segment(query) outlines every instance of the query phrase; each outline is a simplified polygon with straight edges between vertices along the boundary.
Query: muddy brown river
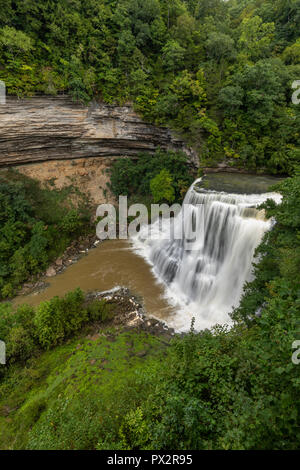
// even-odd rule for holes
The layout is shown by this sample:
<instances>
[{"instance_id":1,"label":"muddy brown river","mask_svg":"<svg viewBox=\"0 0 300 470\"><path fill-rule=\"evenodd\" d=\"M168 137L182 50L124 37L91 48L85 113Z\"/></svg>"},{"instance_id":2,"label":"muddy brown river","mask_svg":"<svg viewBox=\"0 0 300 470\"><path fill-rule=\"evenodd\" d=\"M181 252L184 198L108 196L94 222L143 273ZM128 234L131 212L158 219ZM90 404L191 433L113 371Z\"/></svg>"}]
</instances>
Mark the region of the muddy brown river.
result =
<instances>
[{"instance_id":1,"label":"muddy brown river","mask_svg":"<svg viewBox=\"0 0 300 470\"><path fill-rule=\"evenodd\" d=\"M134 253L130 247L130 242L126 240L109 240L104 242L96 248L90 250L88 254L72 265L67 268L64 272L52 278L46 278L42 279L50 285L41 292L17 297L14 302L16 304L28 303L32 305L36 305L43 301L48 300L57 295L61 296L69 291L79 287L84 291L92 291L96 290L101 291L108 290L120 285L128 287L135 295L142 297L145 308L150 316L167 321L170 316L174 313L173 309L163 297L164 293L164 289L157 281L151 271L150 267L143 258Z\"/></svg>"}]
</instances>

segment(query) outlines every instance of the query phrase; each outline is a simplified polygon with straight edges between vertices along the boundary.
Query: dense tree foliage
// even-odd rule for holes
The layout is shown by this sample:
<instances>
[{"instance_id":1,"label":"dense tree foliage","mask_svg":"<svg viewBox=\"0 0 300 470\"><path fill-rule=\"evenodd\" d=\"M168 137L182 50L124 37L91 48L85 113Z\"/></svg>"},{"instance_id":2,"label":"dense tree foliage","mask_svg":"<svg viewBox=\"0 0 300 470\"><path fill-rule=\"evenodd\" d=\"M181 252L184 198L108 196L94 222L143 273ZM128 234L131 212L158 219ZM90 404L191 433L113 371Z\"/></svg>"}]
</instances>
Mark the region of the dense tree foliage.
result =
<instances>
[{"instance_id":1,"label":"dense tree foliage","mask_svg":"<svg viewBox=\"0 0 300 470\"><path fill-rule=\"evenodd\" d=\"M158 203L164 201L171 203L175 200L175 193L172 178L168 170L164 169L154 177L150 182L150 187L154 203Z\"/></svg>"},{"instance_id":2,"label":"dense tree foliage","mask_svg":"<svg viewBox=\"0 0 300 470\"><path fill-rule=\"evenodd\" d=\"M89 206L87 198L70 186L60 191L50 187L41 189L38 182L12 171L1 172L0 179L0 299L13 296L19 286L31 276L41 272L56 256L60 255L75 236L89 228Z\"/></svg>"},{"instance_id":3,"label":"dense tree foliage","mask_svg":"<svg viewBox=\"0 0 300 470\"><path fill-rule=\"evenodd\" d=\"M140 154L136 160L120 158L113 163L110 170L110 187L112 191L117 197L127 195L132 200L138 198L140 202L142 199L146 204L152 202L165 202L166 200L170 202L181 202L187 190L194 180L193 172L188 162L187 156L183 153L167 152L157 150L153 156L147 153Z\"/></svg>"},{"instance_id":4,"label":"dense tree foliage","mask_svg":"<svg viewBox=\"0 0 300 470\"><path fill-rule=\"evenodd\" d=\"M291 173L299 155L300 108L291 103L292 83L300 77L299 51L300 9L299 0L228 0L86 0L14 0L0 0L0 79L5 80L9 93L21 96L41 92L51 94L69 92L75 100L86 102L94 98L110 103L132 101L136 109L148 120L171 127L186 138L199 151L203 164L214 164L225 158L229 164L254 169L264 168L273 173Z\"/></svg>"}]
</instances>

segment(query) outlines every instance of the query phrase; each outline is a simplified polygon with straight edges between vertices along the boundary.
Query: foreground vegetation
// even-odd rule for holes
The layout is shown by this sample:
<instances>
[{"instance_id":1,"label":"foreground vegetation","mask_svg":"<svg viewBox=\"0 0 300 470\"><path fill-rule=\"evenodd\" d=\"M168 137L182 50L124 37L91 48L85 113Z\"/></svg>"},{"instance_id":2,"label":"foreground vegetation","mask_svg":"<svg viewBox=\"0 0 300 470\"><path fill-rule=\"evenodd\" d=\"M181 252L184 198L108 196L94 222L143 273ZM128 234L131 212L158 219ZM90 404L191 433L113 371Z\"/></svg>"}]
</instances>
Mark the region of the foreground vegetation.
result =
<instances>
[{"instance_id":1,"label":"foreground vegetation","mask_svg":"<svg viewBox=\"0 0 300 470\"><path fill-rule=\"evenodd\" d=\"M67 92L77 101L87 102L94 98L110 103L133 102L135 107L147 120L173 128L198 150L204 165L213 165L225 158L230 165L257 170L265 169L272 173L292 173L299 156L300 107L292 103L292 83L300 78L300 0L142 0L25 0L1 0L0 5L0 79L6 82L8 93L23 96L40 92L48 94Z\"/></svg>"},{"instance_id":2,"label":"foreground vegetation","mask_svg":"<svg viewBox=\"0 0 300 470\"><path fill-rule=\"evenodd\" d=\"M291 363L292 344L299 334L300 308L299 288L300 274L300 176L296 175L280 184L283 201L279 207L269 201L265 206L268 216L276 216L277 224L266 235L258 250L261 258L255 269L256 279L247 285L241 305L233 314L234 326L230 329L218 326L212 330L196 333L192 329L188 335L174 339L169 347L159 338L137 331L116 331L108 328L102 321L115 312L103 304L90 307L85 304L81 292L77 290L61 300L57 299L42 304L34 311L28 307L21 307L12 315L10 305L1 305L0 335L8 341L9 366L0 381L0 448L67 449L299 449L300 390L299 365ZM86 336L89 325L93 333L101 332L97 337Z\"/></svg>"},{"instance_id":3,"label":"foreground vegetation","mask_svg":"<svg viewBox=\"0 0 300 470\"><path fill-rule=\"evenodd\" d=\"M45 188L41 188L40 184L36 181L11 170L2 170L0 174L0 300L7 297L12 297L18 289L30 276L34 276L43 271L57 256L61 255L70 242L77 236L90 230L90 217L91 213L88 198L71 185L60 190L55 189L49 185Z\"/></svg>"},{"instance_id":4,"label":"foreground vegetation","mask_svg":"<svg viewBox=\"0 0 300 470\"><path fill-rule=\"evenodd\" d=\"M26 366L18 364L11 365L9 374L2 381L0 388L0 449L94 449L101 440L113 429L117 434L129 409L135 407L141 396L145 396L147 384L143 381L137 382L139 376L143 377L146 368L156 364L156 358L162 359L166 346L158 339L145 333L117 332L113 329L101 328L101 335L94 335L91 340L89 334L95 332L95 324L90 328L86 327L80 335L57 347L39 355L33 356L26 362Z\"/></svg>"}]
</instances>

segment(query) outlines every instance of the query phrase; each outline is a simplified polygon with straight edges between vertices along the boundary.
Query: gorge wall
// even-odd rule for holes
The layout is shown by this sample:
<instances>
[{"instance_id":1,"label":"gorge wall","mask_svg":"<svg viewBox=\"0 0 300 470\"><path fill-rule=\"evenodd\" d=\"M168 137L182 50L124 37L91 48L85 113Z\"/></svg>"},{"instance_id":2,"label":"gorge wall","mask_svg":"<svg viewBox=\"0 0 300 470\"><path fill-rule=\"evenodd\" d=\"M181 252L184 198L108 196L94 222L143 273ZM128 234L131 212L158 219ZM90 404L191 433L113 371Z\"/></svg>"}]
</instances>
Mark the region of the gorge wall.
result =
<instances>
[{"instance_id":1,"label":"gorge wall","mask_svg":"<svg viewBox=\"0 0 300 470\"><path fill-rule=\"evenodd\" d=\"M14 166L21 172L43 181L52 180L57 187L72 183L91 193L92 198L98 203L108 199L106 184L108 180L107 169L115 157L135 157L141 152L153 153L159 147L165 150L173 150L186 152L192 164L197 165L197 155L167 129L154 126L145 122L128 106L115 106L93 103L88 106L73 103L68 97L36 97L20 100L8 96L6 104L0 106L0 167Z\"/></svg>"}]
</instances>

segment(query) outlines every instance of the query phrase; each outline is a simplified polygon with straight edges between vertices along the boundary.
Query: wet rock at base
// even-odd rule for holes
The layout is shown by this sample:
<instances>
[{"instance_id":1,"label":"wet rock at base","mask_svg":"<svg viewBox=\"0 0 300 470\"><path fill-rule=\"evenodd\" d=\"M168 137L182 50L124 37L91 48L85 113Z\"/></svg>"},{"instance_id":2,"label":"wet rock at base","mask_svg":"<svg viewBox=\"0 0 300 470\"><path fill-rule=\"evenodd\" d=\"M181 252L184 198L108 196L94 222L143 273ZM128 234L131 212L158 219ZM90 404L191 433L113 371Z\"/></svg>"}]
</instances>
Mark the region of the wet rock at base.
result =
<instances>
[{"instance_id":1,"label":"wet rock at base","mask_svg":"<svg viewBox=\"0 0 300 470\"><path fill-rule=\"evenodd\" d=\"M47 269L46 274L47 277L52 277L56 275L56 270L52 267L51 267Z\"/></svg>"}]
</instances>

